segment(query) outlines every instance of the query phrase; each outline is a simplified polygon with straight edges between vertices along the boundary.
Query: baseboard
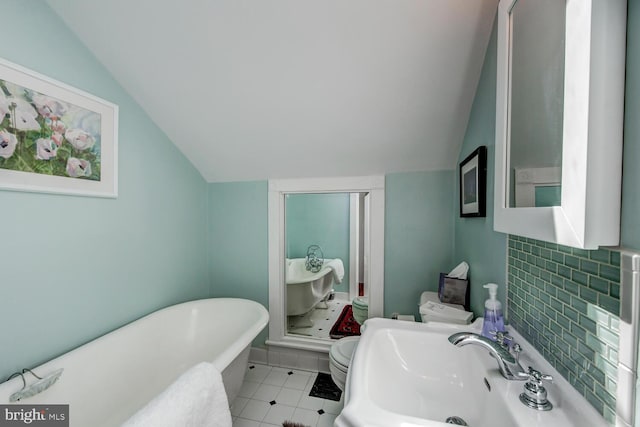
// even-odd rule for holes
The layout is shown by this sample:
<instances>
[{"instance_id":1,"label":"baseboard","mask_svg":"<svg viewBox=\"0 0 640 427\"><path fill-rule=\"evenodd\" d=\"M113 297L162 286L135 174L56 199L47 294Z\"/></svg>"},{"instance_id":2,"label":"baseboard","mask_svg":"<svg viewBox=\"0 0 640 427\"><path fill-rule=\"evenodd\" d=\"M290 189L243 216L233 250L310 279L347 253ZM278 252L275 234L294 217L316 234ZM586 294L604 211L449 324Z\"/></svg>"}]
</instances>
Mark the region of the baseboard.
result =
<instances>
[{"instance_id":1,"label":"baseboard","mask_svg":"<svg viewBox=\"0 0 640 427\"><path fill-rule=\"evenodd\" d=\"M266 364L272 366L303 370L317 372L322 372L329 373L329 360L327 352L316 352L312 351L281 347L270 348L258 347L252 347L249 356L249 361L252 363Z\"/></svg>"}]
</instances>

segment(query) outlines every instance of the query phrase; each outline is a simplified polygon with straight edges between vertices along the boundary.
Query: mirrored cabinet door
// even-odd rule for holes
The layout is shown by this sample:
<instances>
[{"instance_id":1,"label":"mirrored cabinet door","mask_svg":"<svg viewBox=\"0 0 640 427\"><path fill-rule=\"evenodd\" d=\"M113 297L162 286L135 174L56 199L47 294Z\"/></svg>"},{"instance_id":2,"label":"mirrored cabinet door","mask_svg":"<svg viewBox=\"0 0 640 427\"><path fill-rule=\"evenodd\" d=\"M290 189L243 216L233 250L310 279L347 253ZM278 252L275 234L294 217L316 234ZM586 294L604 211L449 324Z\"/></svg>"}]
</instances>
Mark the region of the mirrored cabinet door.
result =
<instances>
[{"instance_id":1,"label":"mirrored cabinet door","mask_svg":"<svg viewBox=\"0 0 640 427\"><path fill-rule=\"evenodd\" d=\"M586 249L619 244L620 207L626 18L626 0L502 0L499 5L498 30L495 197L494 202L494 229L498 231Z\"/></svg>"}]
</instances>

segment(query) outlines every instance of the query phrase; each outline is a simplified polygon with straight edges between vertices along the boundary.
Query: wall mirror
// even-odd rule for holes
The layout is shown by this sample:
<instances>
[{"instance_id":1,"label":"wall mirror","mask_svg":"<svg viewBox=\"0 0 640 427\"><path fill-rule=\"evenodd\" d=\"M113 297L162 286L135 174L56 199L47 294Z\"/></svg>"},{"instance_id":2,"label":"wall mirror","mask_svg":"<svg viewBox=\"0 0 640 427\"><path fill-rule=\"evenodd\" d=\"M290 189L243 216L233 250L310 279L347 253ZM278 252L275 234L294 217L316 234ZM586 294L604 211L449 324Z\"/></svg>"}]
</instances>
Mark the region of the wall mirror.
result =
<instances>
[{"instance_id":1,"label":"wall mirror","mask_svg":"<svg viewBox=\"0 0 640 427\"><path fill-rule=\"evenodd\" d=\"M327 352L337 335L332 337L332 327L352 300L359 296L366 296L369 304L369 317L383 316L384 243L384 176L286 180L270 180L269 185L269 304L270 317L269 338L266 344Z\"/></svg>"},{"instance_id":2,"label":"wall mirror","mask_svg":"<svg viewBox=\"0 0 640 427\"><path fill-rule=\"evenodd\" d=\"M560 205L561 179L564 68L565 0L516 0L511 9L510 57L511 61L510 77L511 97L509 120L510 132L508 136L509 155L506 179L510 190L507 194L509 207L539 207Z\"/></svg>"},{"instance_id":3,"label":"wall mirror","mask_svg":"<svg viewBox=\"0 0 640 427\"><path fill-rule=\"evenodd\" d=\"M368 212L370 196L368 192L337 193L291 193L285 195L285 265L286 331L287 335L327 340L338 339L357 331L358 327L349 320L351 315L348 307L356 297L368 296L368 263L369 255L365 253L369 239Z\"/></svg>"},{"instance_id":4,"label":"wall mirror","mask_svg":"<svg viewBox=\"0 0 640 427\"><path fill-rule=\"evenodd\" d=\"M496 161L494 203L494 229L498 231L586 249L618 244L621 180L626 10L625 0L602 1L590 0L500 0L498 14L497 87L496 110Z\"/></svg>"}]
</instances>

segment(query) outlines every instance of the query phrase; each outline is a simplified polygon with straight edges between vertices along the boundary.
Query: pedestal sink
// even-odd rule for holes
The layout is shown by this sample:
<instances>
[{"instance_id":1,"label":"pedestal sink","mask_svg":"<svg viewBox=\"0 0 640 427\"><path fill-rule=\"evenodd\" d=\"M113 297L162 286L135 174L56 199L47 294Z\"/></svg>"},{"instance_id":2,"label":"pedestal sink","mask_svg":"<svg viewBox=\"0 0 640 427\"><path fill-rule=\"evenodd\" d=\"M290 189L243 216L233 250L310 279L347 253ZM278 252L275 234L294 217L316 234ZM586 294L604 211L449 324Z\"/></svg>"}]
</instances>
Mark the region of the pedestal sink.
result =
<instances>
[{"instance_id":1,"label":"pedestal sink","mask_svg":"<svg viewBox=\"0 0 640 427\"><path fill-rule=\"evenodd\" d=\"M524 381L508 381L497 371L497 363L486 350L475 346L456 347L447 340L451 334L463 331L480 332L479 324L463 327L435 323L425 324L387 319L371 319L366 322L366 327L353 358L347 379L344 410L336 420L336 427L377 426L384 427L443 426L448 420L453 423L463 421L471 427L532 426L558 427L581 426L607 426L605 420L527 343L515 331L510 332L523 347L521 362L525 367L529 365L552 375L557 379L547 387L555 409L548 412L539 412L526 407L518 400L523 388Z\"/></svg>"}]
</instances>

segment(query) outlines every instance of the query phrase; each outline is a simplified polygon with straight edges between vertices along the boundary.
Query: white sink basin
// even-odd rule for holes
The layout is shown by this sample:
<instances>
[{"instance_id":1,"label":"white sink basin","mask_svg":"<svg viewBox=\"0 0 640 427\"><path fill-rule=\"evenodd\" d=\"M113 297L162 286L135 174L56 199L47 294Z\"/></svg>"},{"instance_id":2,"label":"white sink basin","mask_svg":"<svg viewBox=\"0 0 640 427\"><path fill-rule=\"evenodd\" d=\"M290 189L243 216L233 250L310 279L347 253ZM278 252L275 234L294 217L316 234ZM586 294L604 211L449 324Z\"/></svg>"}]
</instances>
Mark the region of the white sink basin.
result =
<instances>
[{"instance_id":1,"label":"white sink basin","mask_svg":"<svg viewBox=\"0 0 640 427\"><path fill-rule=\"evenodd\" d=\"M525 381L508 381L501 376L497 369L497 363L485 349L471 345L456 347L447 340L450 335L460 331L480 331L472 327L459 327L435 323L425 324L382 319L370 319L352 360L347 381L344 410L336 420L336 427L375 426L387 427L432 426L443 426L448 417L460 417L471 427L524 426L566 427L571 426L607 426L604 420L545 360L532 360L527 353L535 352L516 332L511 332L524 349L521 361L525 367L529 365L555 376L554 384L546 384L554 409L548 412L535 411L524 406L519 400Z\"/></svg>"}]
</instances>

